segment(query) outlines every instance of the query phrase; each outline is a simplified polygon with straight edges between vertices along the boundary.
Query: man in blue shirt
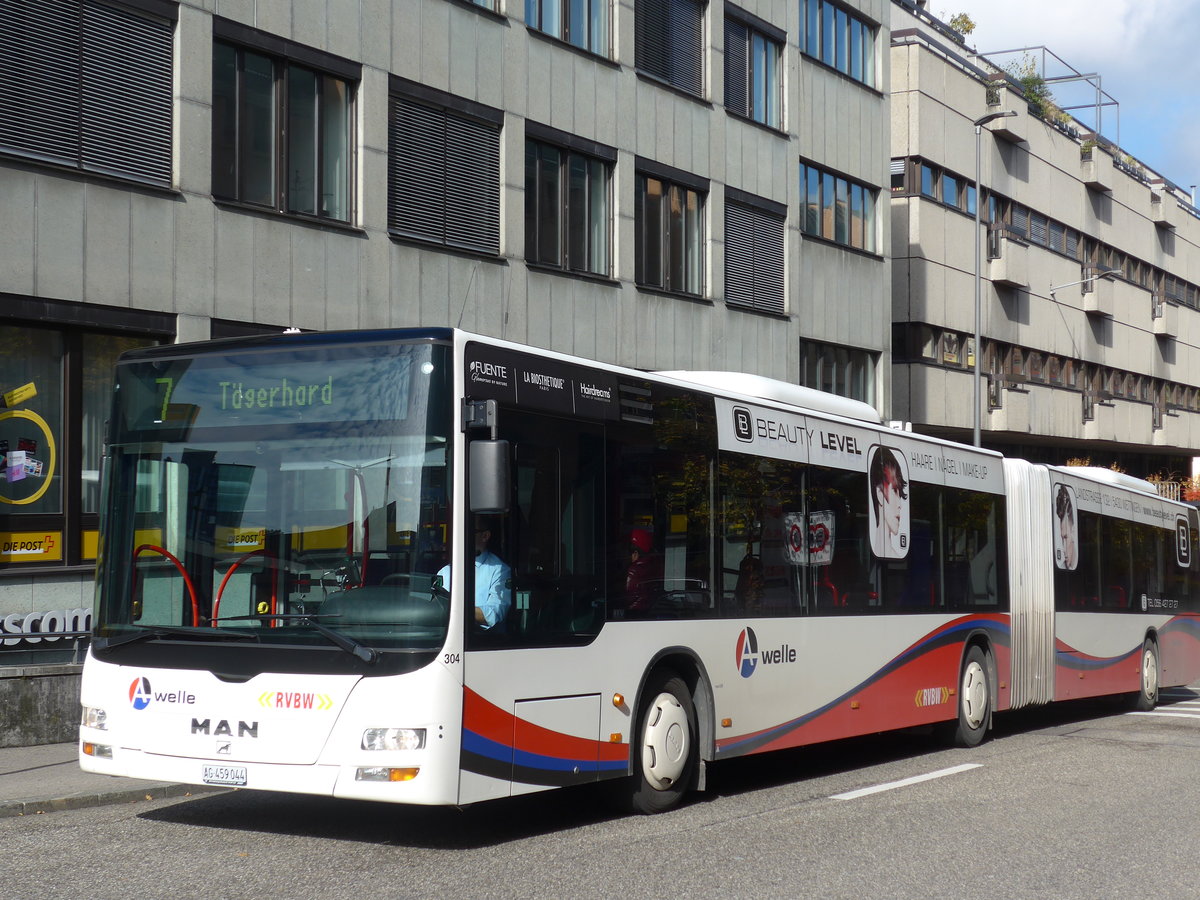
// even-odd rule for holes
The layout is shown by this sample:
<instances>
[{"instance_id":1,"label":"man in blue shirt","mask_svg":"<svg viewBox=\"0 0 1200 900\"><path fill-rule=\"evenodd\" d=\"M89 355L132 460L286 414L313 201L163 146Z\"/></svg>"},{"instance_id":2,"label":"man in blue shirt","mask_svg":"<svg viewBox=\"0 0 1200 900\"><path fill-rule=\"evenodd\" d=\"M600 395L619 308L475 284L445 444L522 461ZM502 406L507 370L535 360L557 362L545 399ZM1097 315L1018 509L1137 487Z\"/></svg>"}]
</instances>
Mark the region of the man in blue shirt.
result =
<instances>
[{"instance_id":1,"label":"man in blue shirt","mask_svg":"<svg viewBox=\"0 0 1200 900\"><path fill-rule=\"evenodd\" d=\"M476 553L475 564L475 597L474 622L479 628L499 633L504 631L505 619L512 602L510 567L488 548L495 529L495 520L488 517L480 517L475 521L474 540ZM437 573L445 589L450 590L451 569L447 564Z\"/></svg>"}]
</instances>

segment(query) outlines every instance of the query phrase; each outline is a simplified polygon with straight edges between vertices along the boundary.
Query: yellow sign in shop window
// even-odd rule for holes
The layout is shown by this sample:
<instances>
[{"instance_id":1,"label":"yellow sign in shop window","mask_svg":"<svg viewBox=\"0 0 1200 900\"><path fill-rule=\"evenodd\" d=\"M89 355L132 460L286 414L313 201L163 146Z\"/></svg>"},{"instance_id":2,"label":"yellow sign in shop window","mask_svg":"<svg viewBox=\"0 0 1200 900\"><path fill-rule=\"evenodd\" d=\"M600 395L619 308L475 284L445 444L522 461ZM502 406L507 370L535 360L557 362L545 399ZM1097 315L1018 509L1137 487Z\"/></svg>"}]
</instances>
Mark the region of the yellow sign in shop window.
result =
<instances>
[{"instance_id":1,"label":"yellow sign in shop window","mask_svg":"<svg viewBox=\"0 0 1200 900\"><path fill-rule=\"evenodd\" d=\"M62 532L41 531L39 532L0 532L0 563L40 562L59 561L63 560L62 547Z\"/></svg>"}]
</instances>

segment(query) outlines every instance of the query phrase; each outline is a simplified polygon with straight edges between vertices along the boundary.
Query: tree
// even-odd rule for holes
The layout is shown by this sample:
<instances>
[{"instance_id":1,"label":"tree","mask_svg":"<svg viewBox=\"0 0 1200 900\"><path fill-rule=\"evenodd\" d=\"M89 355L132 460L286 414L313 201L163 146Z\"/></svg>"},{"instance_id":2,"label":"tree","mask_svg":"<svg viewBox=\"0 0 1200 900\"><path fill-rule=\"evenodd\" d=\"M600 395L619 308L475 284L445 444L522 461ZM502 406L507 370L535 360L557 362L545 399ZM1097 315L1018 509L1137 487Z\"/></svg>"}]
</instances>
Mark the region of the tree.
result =
<instances>
[{"instance_id":1,"label":"tree","mask_svg":"<svg viewBox=\"0 0 1200 900\"><path fill-rule=\"evenodd\" d=\"M960 12L949 18L946 23L953 30L963 37L969 35L974 31L976 24L966 12Z\"/></svg>"},{"instance_id":2,"label":"tree","mask_svg":"<svg viewBox=\"0 0 1200 900\"><path fill-rule=\"evenodd\" d=\"M1005 68L1011 76L1018 81L1032 112L1047 121L1060 121L1067 116L1056 103L1045 79L1039 71L1035 59L1026 52L1019 62L1012 63Z\"/></svg>"}]
</instances>

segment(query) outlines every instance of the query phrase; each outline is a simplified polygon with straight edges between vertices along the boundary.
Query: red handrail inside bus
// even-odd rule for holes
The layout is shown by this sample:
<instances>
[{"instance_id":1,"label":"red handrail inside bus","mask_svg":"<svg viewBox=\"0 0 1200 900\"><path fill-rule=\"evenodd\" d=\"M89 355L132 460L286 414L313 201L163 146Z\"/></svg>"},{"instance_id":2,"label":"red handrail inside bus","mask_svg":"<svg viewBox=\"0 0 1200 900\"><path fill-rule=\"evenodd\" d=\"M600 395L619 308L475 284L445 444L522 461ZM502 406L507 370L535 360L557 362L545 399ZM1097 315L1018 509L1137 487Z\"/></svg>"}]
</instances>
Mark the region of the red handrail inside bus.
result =
<instances>
[{"instance_id":1,"label":"red handrail inside bus","mask_svg":"<svg viewBox=\"0 0 1200 900\"><path fill-rule=\"evenodd\" d=\"M267 560L272 571L270 612L273 616L277 610L277 602L278 562L274 554L266 548L258 548L242 555L232 564L220 583L213 605L212 619L217 621L222 594L231 576L241 564L256 555L263 555ZM275 620L271 620L271 628L276 624Z\"/></svg>"},{"instance_id":2,"label":"red handrail inside bus","mask_svg":"<svg viewBox=\"0 0 1200 900\"><path fill-rule=\"evenodd\" d=\"M135 564L131 589L131 593L136 593L137 577L137 571L136 562L139 555L146 551L153 551L165 557L176 566L183 578L191 601L193 616L193 627L197 627L199 623L199 613L197 596L194 584L180 560L164 548L151 544L143 544L136 548L133 556Z\"/></svg>"}]
</instances>

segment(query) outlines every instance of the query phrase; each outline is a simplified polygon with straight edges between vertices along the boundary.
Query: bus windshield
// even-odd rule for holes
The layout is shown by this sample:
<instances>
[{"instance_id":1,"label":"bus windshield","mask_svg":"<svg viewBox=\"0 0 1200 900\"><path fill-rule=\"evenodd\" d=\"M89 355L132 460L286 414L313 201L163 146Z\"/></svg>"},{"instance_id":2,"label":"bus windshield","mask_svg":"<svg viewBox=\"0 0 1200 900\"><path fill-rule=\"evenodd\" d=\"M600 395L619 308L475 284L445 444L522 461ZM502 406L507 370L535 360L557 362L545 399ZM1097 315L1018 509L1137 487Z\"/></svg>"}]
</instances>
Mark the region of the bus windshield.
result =
<instances>
[{"instance_id":1,"label":"bus windshield","mask_svg":"<svg viewBox=\"0 0 1200 900\"><path fill-rule=\"evenodd\" d=\"M435 343L318 345L299 342L297 347L236 349L232 344L185 358L161 352L134 354L119 365L105 477L107 493L98 575L95 630L99 651L158 637L177 642L314 647L348 653L370 663L389 651L435 650L445 638L449 609L436 575L448 559L451 418L449 348Z\"/></svg>"}]
</instances>

